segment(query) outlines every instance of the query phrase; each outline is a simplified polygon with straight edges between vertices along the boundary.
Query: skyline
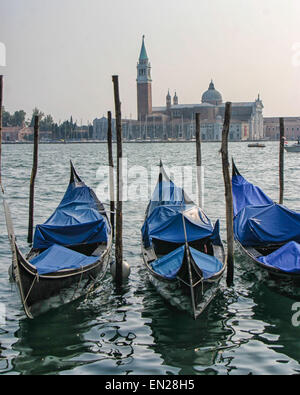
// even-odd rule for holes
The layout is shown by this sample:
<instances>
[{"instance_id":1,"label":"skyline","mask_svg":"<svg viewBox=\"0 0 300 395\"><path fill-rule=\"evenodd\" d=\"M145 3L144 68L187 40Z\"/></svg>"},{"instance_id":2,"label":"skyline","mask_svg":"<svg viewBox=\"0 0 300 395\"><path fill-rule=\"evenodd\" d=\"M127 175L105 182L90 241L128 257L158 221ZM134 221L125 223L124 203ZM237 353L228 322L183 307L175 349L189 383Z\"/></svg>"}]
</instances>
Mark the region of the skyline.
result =
<instances>
[{"instance_id":1,"label":"skyline","mask_svg":"<svg viewBox=\"0 0 300 395\"><path fill-rule=\"evenodd\" d=\"M0 28L0 42L6 46L6 67L0 67L0 74L4 74L4 106L9 111L24 109L30 117L33 108L37 107L46 114L52 114L56 122L72 117L80 124L106 115L107 111L114 111L112 75L119 75L120 92L123 118L137 118L136 67L144 34L148 56L152 65L153 106L163 106L169 88L172 97L177 91L180 104L200 103L202 94L207 89L211 78L225 101L253 101L259 93L265 106L263 116L300 116L300 27L297 20L300 13L300 2L293 0L284 3L280 0L254 0L250 1L230 0L225 4L220 0L215 0L213 4L206 0L189 0L184 4L178 0L160 2L152 0L151 4L142 0L114 0L107 2L100 0L60 0L44 1L42 6L38 0L0 0L0 13L2 21Z\"/></svg>"}]
</instances>

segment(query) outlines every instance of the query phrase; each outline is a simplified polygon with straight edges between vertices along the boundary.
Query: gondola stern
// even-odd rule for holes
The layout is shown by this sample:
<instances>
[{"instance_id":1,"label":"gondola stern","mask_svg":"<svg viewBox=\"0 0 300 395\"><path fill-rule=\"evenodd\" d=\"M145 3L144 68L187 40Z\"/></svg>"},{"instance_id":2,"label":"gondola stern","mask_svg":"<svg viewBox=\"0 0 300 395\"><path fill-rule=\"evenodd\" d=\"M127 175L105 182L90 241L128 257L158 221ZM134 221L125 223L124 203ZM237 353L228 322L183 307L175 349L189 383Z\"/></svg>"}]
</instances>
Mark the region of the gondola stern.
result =
<instances>
[{"instance_id":1,"label":"gondola stern","mask_svg":"<svg viewBox=\"0 0 300 395\"><path fill-rule=\"evenodd\" d=\"M20 296L24 311L26 315L29 319L33 319L34 318L31 312L31 310L27 303L26 297L25 296L24 287L22 279L22 264L19 259L27 260L23 256L15 240L14 242L14 246L12 268L13 278L18 288Z\"/></svg>"},{"instance_id":2,"label":"gondola stern","mask_svg":"<svg viewBox=\"0 0 300 395\"><path fill-rule=\"evenodd\" d=\"M75 183L83 183L83 182L79 176L73 164L72 160L70 160L70 184Z\"/></svg>"},{"instance_id":3,"label":"gondola stern","mask_svg":"<svg viewBox=\"0 0 300 395\"><path fill-rule=\"evenodd\" d=\"M232 174L233 178L235 176L241 176L241 175L236 166L233 157L232 159Z\"/></svg>"}]
</instances>

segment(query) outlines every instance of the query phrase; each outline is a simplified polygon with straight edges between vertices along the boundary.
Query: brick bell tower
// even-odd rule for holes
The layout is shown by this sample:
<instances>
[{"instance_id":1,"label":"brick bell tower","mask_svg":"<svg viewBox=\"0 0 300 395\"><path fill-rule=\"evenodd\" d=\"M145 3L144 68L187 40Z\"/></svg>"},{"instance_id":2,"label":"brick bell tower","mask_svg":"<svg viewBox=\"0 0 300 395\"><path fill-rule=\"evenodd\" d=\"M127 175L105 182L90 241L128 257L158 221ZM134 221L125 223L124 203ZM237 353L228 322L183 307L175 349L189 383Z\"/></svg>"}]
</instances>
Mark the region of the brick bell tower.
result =
<instances>
[{"instance_id":1,"label":"brick bell tower","mask_svg":"<svg viewBox=\"0 0 300 395\"><path fill-rule=\"evenodd\" d=\"M144 41L145 36L143 36L142 46L140 54L139 61L137 65L137 110L138 120L144 121L146 118L146 116L152 113L152 87L151 70L151 66L147 54Z\"/></svg>"}]
</instances>

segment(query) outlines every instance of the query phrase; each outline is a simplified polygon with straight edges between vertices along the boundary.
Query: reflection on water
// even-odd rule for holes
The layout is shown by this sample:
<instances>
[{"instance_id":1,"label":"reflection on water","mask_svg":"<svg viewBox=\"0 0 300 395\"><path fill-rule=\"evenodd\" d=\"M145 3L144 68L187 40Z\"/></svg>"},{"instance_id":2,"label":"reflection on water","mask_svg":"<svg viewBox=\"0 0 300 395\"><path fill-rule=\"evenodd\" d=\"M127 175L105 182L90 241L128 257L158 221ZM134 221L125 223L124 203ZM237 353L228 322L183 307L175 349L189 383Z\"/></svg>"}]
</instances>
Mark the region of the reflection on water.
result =
<instances>
[{"instance_id":1,"label":"reflection on water","mask_svg":"<svg viewBox=\"0 0 300 395\"><path fill-rule=\"evenodd\" d=\"M140 255L140 231L147 202L143 201L124 202L124 254L132 269L130 277L122 292L117 292L108 272L102 288L85 300L81 300L42 315L33 321L26 319L21 307L18 295L9 283L7 271L11 260L2 207L0 215L0 303L5 304L6 320L0 331L0 373L5 374L227 374L288 374L299 373L300 347L299 343L300 327L292 326L293 304L300 300L300 288L288 283L280 286L258 270L237 253L234 288L228 289L224 283L221 292L197 321L171 307L157 293L148 280ZM105 145L66 145L41 145L40 150L39 167L36 186L35 223L43 222L51 213L63 195L69 176L69 159L73 160L79 173L89 185L96 189L100 181L96 177L97 168L107 162ZM13 145L3 147L3 179L13 218L17 236L22 249L26 251L29 182L32 160L32 149L30 145L23 147ZM269 142L264 150L249 150L246 143L230 144L230 150L241 172L251 181L262 187L275 200L278 194L277 177L278 146ZM125 144L124 148L129 164L151 167L158 164L161 157L168 166L192 164L195 158L194 144ZM203 144L203 158L205 165L205 210L212 220L221 219L222 236L225 240L225 226L224 194L219 143ZM295 183L299 170L298 156L286 156L286 177L285 202L291 208L300 210L299 196L300 184Z\"/></svg>"}]
</instances>

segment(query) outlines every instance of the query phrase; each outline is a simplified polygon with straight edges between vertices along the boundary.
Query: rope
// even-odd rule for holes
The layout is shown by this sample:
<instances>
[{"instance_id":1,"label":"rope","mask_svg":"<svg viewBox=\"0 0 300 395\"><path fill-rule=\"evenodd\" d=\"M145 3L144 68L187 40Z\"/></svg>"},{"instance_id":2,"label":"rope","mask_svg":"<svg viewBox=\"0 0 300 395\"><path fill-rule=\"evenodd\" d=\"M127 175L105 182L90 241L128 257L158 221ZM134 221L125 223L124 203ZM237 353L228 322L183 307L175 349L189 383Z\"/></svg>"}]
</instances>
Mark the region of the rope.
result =
<instances>
[{"instance_id":1,"label":"rope","mask_svg":"<svg viewBox=\"0 0 300 395\"><path fill-rule=\"evenodd\" d=\"M82 278L83 274L83 267L81 267L81 275L79 281L77 285L77 288L76 288L72 297L71 300L74 300L76 293L79 288Z\"/></svg>"},{"instance_id":2,"label":"rope","mask_svg":"<svg viewBox=\"0 0 300 395\"><path fill-rule=\"evenodd\" d=\"M31 292L33 287L36 280L38 280L38 276L39 277L37 273L36 276L35 276L30 288L24 300L24 304L26 303L29 296Z\"/></svg>"},{"instance_id":3,"label":"rope","mask_svg":"<svg viewBox=\"0 0 300 395\"><path fill-rule=\"evenodd\" d=\"M86 294L85 301L86 301L88 297L90 292L92 291L95 286L96 279L94 278L93 277L90 273L89 276L92 280L93 282L89 287L86 292Z\"/></svg>"}]
</instances>

